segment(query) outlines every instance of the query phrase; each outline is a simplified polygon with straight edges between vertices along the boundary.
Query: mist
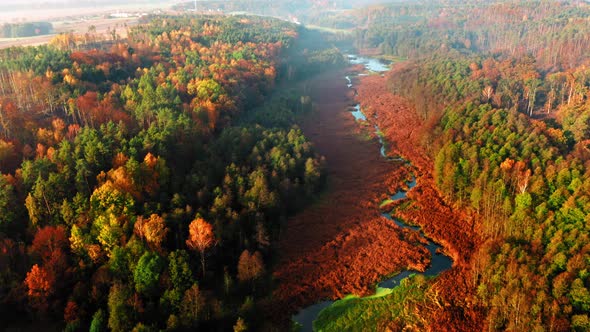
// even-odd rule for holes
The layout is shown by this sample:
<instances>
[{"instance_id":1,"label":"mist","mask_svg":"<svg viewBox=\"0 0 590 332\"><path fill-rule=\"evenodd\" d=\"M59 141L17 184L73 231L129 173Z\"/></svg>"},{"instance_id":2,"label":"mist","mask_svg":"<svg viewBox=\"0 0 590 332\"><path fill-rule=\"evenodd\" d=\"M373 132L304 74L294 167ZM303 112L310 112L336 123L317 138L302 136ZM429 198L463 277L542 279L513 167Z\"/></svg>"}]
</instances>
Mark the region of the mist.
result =
<instances>
[{"instance_id":1,"label":"mist","mask_svg":"<svg viewBox=\"0 0 590 332\"><path fill-rule=\"evenodd\" d=\"M129 10L138 11L148 11L158 9L167 9L182 1L174 0L127 0L123 2L115 0L5 0L0 2L0 24L5 23L41 21L51 21L68 17L76 17L99 14L106 14L118 11L124 11Z\"/></svg>"}]
</instances>

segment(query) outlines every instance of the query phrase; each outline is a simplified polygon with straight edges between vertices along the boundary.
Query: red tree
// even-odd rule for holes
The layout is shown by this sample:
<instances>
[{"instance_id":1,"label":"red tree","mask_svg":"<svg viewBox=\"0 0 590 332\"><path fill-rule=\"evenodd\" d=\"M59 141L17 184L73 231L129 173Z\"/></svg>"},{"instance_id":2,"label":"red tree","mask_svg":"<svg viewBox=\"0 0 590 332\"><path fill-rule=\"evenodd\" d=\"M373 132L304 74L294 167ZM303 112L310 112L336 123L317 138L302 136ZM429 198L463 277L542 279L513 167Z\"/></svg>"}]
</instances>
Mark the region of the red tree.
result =
<instances>
[{"instance_id":1,"label":"red tree","mask_svg":"<svg viewBox=\"0 0 590 332\"><path fill-rule=\"evenodd\" d=\"M31 253L36 256L41 258L44 263L46 263L54 259L55 252L64 252L69 245L69 241L64 226L46 226L37 231L30 249Z\"/></svg>"},{"instance_id":2,"label":"red tree","mask_svg":"<svg viewBox=\"0 0 590 332\"><path fill-rule=\"evenodd\" d=\"M35 264L32 268L30 272L28 272L25 280L25 284L27 288L27 294L32 306L42 312L46 311L48 307L48 298L53 292L54 281L49 273L43 268Z\"/></svg>"}]
</instances>

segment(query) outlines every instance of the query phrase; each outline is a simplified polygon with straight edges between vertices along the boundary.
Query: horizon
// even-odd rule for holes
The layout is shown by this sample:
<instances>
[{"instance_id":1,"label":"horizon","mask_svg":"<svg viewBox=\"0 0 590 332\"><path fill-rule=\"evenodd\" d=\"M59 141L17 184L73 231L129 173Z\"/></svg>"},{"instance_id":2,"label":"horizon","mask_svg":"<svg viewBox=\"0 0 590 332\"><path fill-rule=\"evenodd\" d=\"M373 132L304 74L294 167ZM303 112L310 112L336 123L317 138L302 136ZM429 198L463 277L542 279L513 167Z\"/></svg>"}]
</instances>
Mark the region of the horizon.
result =
<instances>
[{"instance_id":1,"label":"horizon","mask_svg":"<svg viewBox=\"0 0 590 332\"><path fill-rule=\"evenodd\" d=\"M110 12L130 10L131 11L165 9L184 1L174 0L130 0L122 4L115 0L107 0L103 1L93 0L76 1L74 0L25 0L23 1L11 0L0 2L0 24L18 23L42 21L56 22L60 19L66 18L98 15L105 14Z\"/></svg>"}]
</instances>

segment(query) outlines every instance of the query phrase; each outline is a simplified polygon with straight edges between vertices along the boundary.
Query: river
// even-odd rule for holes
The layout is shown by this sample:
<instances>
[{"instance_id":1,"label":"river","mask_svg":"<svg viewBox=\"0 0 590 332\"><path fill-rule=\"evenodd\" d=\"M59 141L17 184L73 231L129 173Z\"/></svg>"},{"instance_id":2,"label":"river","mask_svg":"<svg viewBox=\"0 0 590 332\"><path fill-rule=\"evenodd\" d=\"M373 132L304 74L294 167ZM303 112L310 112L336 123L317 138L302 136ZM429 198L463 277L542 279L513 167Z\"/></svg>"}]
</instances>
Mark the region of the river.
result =
<instances>
[{"instance_id":1,"label":"river","mask_svg":"<svg viewBox=\"0 0 590 332\"><path fill-rule=\"evenodd\" d=\"M451 268L453 262L449 257L439 253L442 247L425 236L420 227L409 225L398 219L393 217L390 213L383 213L382 216L390 220L400 227L409 229L420 232L420 236L424 237L429 242L426 246L432 256L430 266L423 272L408 270L403 271L392 277L384 280L378 283L378 287L385 288L393 288L400 284L401 280L413 274L419 273L428 276L434 276L446 270ZM291 318L300 325L303 332L313 331L313 322L318 316L320 312L335 302L328 299L302 309ZM382 73L389 70L389 65L375 58L364 57L353 55L347 55L351 64L362 64L368 73ZM381 156L392 161L398 161L410 163L402 158L395 158L387 156L387 152L386 143L383 138L379 127L375 124L375 130L381 146L380 151ZM367 117L362 111L361 105L357 103L350 112L356 121L367 121ZM399 200L406 198L406 191L401 190L390 196L391 201ZM354 89L351 77L347 75L345 78L348 88ZM409 190L416 185L416 179L414 178L406 183Z\"/></svg>"}]
</instances>

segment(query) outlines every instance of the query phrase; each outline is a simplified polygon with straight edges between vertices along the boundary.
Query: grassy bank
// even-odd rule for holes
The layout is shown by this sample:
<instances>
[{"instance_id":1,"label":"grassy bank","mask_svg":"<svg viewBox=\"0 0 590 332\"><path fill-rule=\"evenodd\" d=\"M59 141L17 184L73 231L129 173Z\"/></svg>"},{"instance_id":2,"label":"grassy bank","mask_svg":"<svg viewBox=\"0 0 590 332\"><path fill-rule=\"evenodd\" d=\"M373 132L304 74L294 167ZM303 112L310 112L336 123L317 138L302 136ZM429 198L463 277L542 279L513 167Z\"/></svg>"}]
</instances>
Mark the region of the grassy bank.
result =
<instances>
[{"instance_id":1,"label":"grassy bank","mask_svg":"<svg viewBox=\"0 0 590 332\"><path fill-rule=\"evenodd\" d=\"M400 286L393 288L378 288L374 295L362 298L354 295L350 295L336 302L331 306L320 312L317 320L313 324L314 331L366 331L369 326L374 330L382 330L387 326L397 326L403 322L404 326L421 327L423 318L416 315L416 306L432 305L437 301L428 285L429 278L419 275L413 275L401 281Z\"/></svg>"}]
</instances>

